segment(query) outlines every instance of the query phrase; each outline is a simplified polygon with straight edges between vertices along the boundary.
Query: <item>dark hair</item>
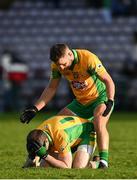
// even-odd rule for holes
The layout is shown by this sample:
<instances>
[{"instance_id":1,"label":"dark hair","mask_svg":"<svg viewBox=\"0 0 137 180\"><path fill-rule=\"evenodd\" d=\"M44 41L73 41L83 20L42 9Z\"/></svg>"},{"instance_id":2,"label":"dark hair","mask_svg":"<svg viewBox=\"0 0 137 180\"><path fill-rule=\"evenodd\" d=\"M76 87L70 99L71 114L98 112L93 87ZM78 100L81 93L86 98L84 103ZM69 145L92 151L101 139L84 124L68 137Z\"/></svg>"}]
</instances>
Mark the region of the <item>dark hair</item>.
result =
<instances>
[{"instance_id":1,"label":"dark hair","mask_svg":"<svg viewBox=\"0 0 137 180\"><path fill-rule=\"evenodd\" d=\"M50 49L50 57L51 61L56 62L65 54L66 47L67 48L69 47L65 44L57 44L53 45Z\"/></svg>"},{"instance_id":2,"label":"dark hair","mask_svg":"<svg viewBox=\"0 0 137 180\"><path fill-rule=\"evenodd\" d=\"M43 146L43 145L45 141L45 136L46 136L44 132L43 131L38 129L35 129L33 130L28 134L27 139L27 145L26 146L28 153L32 154L30 155L34 154L34 149L33 144L35 143L41 145L39 146Z\"/></svg>"},{"instance_id":3,"label":"dark hair","mask_svg":"<svg viewBox=\"0 0 137 180\"><path fill-rule=\"evenodd\" d=\"M31 131L30 132L27 137L27 142L32 141L40 141L45 134L42 130L36 129L35 129Z\"/></svg>"}]
</instances>

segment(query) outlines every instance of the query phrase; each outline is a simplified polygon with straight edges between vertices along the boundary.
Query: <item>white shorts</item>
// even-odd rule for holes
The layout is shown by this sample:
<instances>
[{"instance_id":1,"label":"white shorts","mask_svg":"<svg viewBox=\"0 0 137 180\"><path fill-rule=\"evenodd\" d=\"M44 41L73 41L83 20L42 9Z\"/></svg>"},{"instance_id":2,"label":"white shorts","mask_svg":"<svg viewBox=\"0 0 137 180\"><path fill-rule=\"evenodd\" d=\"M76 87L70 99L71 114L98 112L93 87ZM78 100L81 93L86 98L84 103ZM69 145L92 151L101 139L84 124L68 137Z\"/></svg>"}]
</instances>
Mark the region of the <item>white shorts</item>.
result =
<instances>
[{"instance_id":1,"label":"white shorts","mask_svg":"<svg viewBox=\"0 0 137 180\"><path fill-rule=\"evenodd\" d=\"M95 147L93 148L92 146L88 145L80 145L79 147L78 145L77 151L82 151L86 152L90 155L92 155L94 153L95 149Z\"/></svg>"}]
</instances>

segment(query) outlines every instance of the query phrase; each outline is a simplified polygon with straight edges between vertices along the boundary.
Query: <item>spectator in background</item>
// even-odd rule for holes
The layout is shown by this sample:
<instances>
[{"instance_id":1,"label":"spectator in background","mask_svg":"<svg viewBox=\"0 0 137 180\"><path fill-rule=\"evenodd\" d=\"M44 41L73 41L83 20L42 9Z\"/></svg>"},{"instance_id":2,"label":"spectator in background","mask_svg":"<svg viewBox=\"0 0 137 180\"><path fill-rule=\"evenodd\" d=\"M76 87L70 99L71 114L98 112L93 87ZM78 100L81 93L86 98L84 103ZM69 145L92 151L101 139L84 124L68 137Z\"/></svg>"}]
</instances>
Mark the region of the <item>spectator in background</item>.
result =
<instances>
[{"instance_id":1,"label":"spectator in background","mask_svg":"<svg viewBox=\"0 0 137 180\"><path fill-rule=\"evenodd\" d=\"M23 81L27 79L27 67L25 63L19 59L15 53L10 50L6 49L5 49L2 54L1 61L2 73L2 77L4 92L4 97L3 95L4 101L4 111L16 111L20 109L19 99L21 84Z\"/></svg>"},{"instance_id":2,"label":"spectator in background","mask_svg":"<svg viewBox=\"0 0 137 180\"><path fill-rule=\"evenodd\" d=\"M98 1L94 0L88 0L88 5L94 8L101 9L101 15L103 15L103 19L104 19L106 23L111 23L112 21L112 16L111 5L111 1L113 0L96 0Z\"/></svg>"},{"instance_id":3,"label":"spectator in background","mask_svg":"<svg viewBox=\"0 0 137 180\"><path fill-rule=\"evenodd\" d=\"M137 11L137 4L136 0L112 0L112 11L114 16L121 16L121 15L123 16L137 14L136 9Z\"/></svg>"},{"instance_id":4,"label":"spectator in background","mask_svg":"<svg viewBox=\"0 0 137 180\"><path fill-rule=\"evenodd\" d=\"M103 2L102 7L102 12L104 19L106 23L111 23L112 21L112 15L111 2L112 4L111 0L103 0L102 4Z\"/></svg>"}]
</instances>

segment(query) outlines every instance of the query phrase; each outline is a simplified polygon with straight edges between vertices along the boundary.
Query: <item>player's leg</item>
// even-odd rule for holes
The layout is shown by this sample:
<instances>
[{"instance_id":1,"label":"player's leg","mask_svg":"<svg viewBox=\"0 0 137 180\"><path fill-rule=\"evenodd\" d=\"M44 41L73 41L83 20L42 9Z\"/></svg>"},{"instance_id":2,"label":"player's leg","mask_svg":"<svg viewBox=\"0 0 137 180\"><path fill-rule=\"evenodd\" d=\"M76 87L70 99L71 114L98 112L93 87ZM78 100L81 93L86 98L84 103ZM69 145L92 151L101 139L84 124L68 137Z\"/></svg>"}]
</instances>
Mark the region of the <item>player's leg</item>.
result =
<instances>
[{"instance_id":1,"label":"player's leg","mask_svg":"<svg viewBox=\"0 0 137 180\"><path fill-rule=\"evenodd\" d=\"M64 108L60 111L59 111L58 115L68 115L73 116L71 115L76 116L78 116L86 119L88 118L85 118L85 114L87 113L83 113L83 108L85 107L81 104L75 99Z\"/></svg>"},{"instance_id":2,"label":"player's leg","mask_svg":"<svg viewBox=\"0 0 137 180\"><path fill-rule=\"evenodd\" d=\"M85 137L82 141L80 145L78 147L73 160L73 168L83 168L88 167L88 165L89 161L95 150L96 146L96 133L92 130L94 130L94 128L93 126L89 133L88 128L90 127L87 127L87 131L85 133Z\"/></svg>"},{"instance_id":3,"label":"player's leg","mask_svg":"<svg viewBox=\"0 0 137 180\"><path fill-rule=\"evenodd\" d=\"M87 110L87 107L86 107L78 102L75 98L74 100L59 112L58 115L68 115L73 116L71 115L76 116L78 116L82 118L88 119L88 117L91 117L90 111ZM93 113L92 111L92 115L93 117Z\"/></svg>"},{"instance_id":4,"label":"player's leg","mask_svg":"<svg viewBox=\"0 0 137 180\"><path fill-rule=\"evenodd\" d=\"M64 108L60 111L59 110L58 115L62 115L71 116L75 116L76 114L72 111L66 107Z\"/></svg>"},{"instance_id":5,"label":"player's leg","mask_svg":"<svg viewBox=\"0 0 137 180\"><path fill-rule=\"evenodd\" d=\"M51 167L52 166L43 159L41 159L40 163L40 167L44 167L45 168Z\"/></svg>"},{"instance_id":6,"label":"player's leg","mask_svg":"<svg viewBox=\"0 0 137 180\"><path fill-rule=\"evenodd\" d=\"M100 161L100 157L96 155L93 157L94 158L90 160L88 164L88 168L89 167L93 169L97 169L99 166Z\"/></svg>"},{"instance_id":7,"label":"player's leg","mask_svg":"<svg viewBox=\"0 0 137 180\"><path fill-rule=\"evenodd\" d=\"M100 163L99 167L102 168L108 167L108 158L109 142L109 134L107 130L107 126L108 122L111 112L105 117L103 116L102 115L106 108L106 105L105 104L101 104L97 106L94 111L94 119L93 121L95 130L97 134L97 141L98 147L100 158Z\"/></svg>"},{"instance_id":8,"label":"player's leg","mask_svg":"<svg viewBox=\"0 0 137 180\"><path fill-rule=\"evenodd\" d=\"M73 116L77 115L75 112L75 106L76 108L75 101L74 99L72 102L58 112L58 115L64 115L69 116ZM72 108L69 108L70 107Z\"/></svg>"},{"instance_id":9,"label":"player's leg","mask_svg":"<svg viewBox=\"0 0 137 180\"><path fill-rule=\"evenodd\" d=\"M92 153L92 149L90 145L80 145L77 150L74 157L73 162L73 163L72 167L75 168L83 168L87 167L88 163L89 163L90 157Z\"/></svg>"}]
</instances>

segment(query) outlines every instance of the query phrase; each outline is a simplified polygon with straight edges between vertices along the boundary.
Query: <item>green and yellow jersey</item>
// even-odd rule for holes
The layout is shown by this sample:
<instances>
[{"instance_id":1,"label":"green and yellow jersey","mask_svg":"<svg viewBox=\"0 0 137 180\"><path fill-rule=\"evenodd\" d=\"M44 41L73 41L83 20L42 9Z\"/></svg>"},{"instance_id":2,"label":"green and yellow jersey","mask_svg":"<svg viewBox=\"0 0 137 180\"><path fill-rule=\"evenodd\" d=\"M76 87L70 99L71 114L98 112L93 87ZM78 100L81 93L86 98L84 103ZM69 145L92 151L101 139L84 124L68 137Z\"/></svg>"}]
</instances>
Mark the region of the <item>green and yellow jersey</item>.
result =
<instances>
[{"instance_id":1,"label":"green and yellow jersey","mask_svg":"<svg viewBox=\"0 0 137 180\"><path fill-rule=\"evenodd\" d=\"M62 74L69 82L73 92L78 102L79 102L84 105L89 103L93 101L99 97L106 89L105 85L99 78L99 76L103 75L106 71L106 70L96 55L92 53L87 50L81 50L75 49L77 50L72 50L75 58L72 65L71 66L68 70L62 70L58 69L57 65L53 62L51 65L51 69L52 73L51 78L55 79L61 77Z\"/></svg>"},{"instance_id":2,"label":"green and yellow jersey","mask_svg":"<svg viewBox=\"0 0 137 180\"><path fill-rule=\"evenodd\" d=\"M92 134L94 127L93 129L93 124L90 122L88 120L73 116L55 116L51 118L47 120L46 120L40 125L36 128L45 132L50 136L51 140L51 149L49 149L53 152L57 151L63 156L68 152L70 152L72 148L80 144L85 144L89 145L96 141L95 140L94 134Z\"/></svg>"}]
</instances>

